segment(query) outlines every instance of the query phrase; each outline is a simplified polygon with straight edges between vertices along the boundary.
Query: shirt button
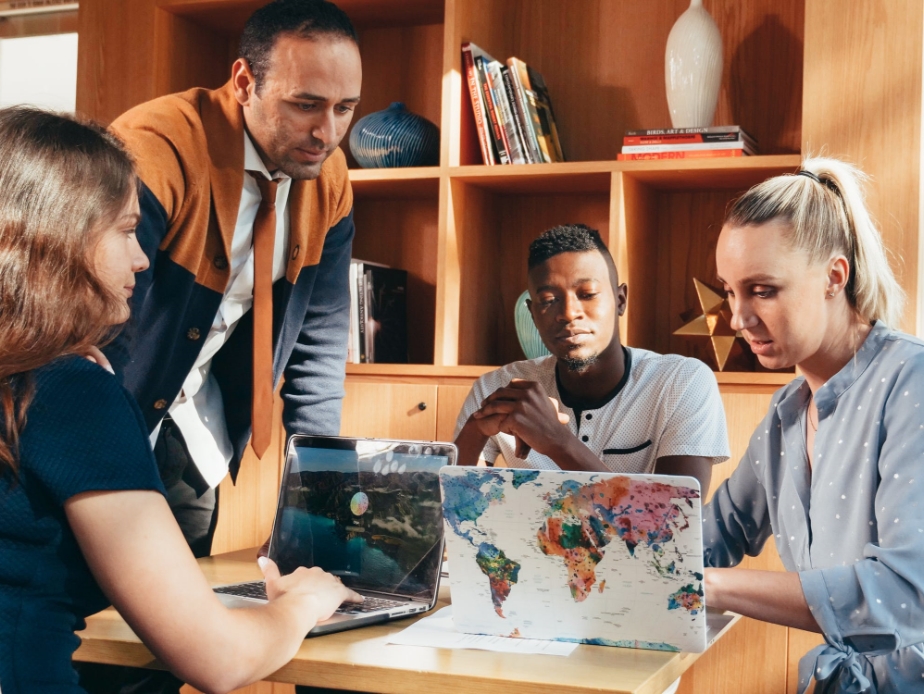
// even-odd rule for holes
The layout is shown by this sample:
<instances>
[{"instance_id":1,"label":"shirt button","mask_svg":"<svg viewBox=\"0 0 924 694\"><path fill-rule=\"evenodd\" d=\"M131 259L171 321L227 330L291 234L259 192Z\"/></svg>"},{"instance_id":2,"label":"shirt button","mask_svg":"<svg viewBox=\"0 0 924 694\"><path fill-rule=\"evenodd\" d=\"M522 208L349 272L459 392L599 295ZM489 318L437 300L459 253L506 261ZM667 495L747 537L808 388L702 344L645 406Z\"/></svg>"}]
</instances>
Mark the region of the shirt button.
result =
<instances>
[{"instance_id":1,"label":"shirt button","mask_svg":"<svg viewBox=\"0 0 924 694\"><path fill-rule=\"evenodd\" d=\"M589 440L589 436L585 435L584 434L581 438L583 442L587 442Z\"/></svg>"},{"instance_id":2,"label":"shirt button","mask_svg":"<svg viewBox=\"0 0 924 694\"><path fill-rule=\"evenodd\" d=\"M154 403L153 407L158 410L162 410L166 408L167 406L167 401L164 399L159 399Z\"/></svg>"},{"instance_id":3,"label":"shirt button","mask_svg":"<svg viewBox=\"0 0 924 694\"><path fill-rule=\"evenodd\" d=\"M188 330L186 335L189 340L195 341L199 339L201 335L199 329L195 327L193 327Z\"/></svg>"},{"instance_id":4,"label":"shirt button","mask_svg":"<svg viewBox=\"0 0 924 694\"><path fill-rule=\"evenodd\" d=\"M215 268L219 270L225 270L228 266L228 262L226 256L219 255L214 258L213 263Z\"/></svg>"},{"instance_id":5,"label":"shirt button","mask_svg":"<svg viewBox=\"0 0 924 694\"><path fill-rule=\"evenodd\" d=\"M300 245L296 245L292 253L291 259L294 260L297 258L300 252Z\"/></svg>"},{"instance_id":6,"label":"shirt button","mask_svg":"<svg viewBox=\"0 0 924 694\"><path fill-rule=\"evenodd\" d=\"M592 414L586 414L585 416L586 420L591 420L592 418Z\"/></svg>"}]
</instances>

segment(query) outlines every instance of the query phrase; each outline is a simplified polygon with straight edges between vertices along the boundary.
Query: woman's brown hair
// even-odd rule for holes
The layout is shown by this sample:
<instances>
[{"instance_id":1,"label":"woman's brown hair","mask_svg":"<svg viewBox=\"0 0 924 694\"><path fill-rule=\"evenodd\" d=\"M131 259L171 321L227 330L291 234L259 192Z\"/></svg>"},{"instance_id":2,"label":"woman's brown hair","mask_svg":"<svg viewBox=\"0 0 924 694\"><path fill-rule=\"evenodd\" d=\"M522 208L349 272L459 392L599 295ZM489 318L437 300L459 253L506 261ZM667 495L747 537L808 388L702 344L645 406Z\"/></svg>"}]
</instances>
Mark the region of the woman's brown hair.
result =
<instances>
[{"instance_id":1,"label":"woman's brown hair","mask_svg":"<svg viewBox=\"0 0 924 694\"><path fill-rule=\"evenodd\" d=\"M116 138L96 123L29 107L14 107L0 110L0 312L0 475L17 472L19 440L32 394L30 372L66 354L85 354L90 347L103 345L113 335L112 316L117 315L125 300L110 294L98 280L91 262L101 227L115 219L136 192L138 184L131 159Z\"/></svg>"}]
</instances>

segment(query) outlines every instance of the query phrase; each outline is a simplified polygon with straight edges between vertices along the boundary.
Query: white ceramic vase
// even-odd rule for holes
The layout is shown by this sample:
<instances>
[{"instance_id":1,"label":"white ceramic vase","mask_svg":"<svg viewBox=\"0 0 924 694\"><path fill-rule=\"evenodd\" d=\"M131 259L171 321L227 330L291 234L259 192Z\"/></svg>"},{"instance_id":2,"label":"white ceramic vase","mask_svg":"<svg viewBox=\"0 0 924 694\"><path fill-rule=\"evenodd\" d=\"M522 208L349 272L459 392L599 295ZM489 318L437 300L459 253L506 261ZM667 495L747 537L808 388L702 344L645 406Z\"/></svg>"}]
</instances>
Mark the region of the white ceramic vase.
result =
<instances>
[{"instance_id":1,"label":"white ceramic vase","mask_svg":"<svg viewBox=\"0 0 924 694\"><path fill-rule=\"evenodd\" d=\"M667 97L673 128L707 127L711 125L715 114L722 74L722 39L716 23L703 6L701 0L691 0L690 6L678 19L672 28L667 41L665 57L665 76Z\"/></svg>"}]
</instances>

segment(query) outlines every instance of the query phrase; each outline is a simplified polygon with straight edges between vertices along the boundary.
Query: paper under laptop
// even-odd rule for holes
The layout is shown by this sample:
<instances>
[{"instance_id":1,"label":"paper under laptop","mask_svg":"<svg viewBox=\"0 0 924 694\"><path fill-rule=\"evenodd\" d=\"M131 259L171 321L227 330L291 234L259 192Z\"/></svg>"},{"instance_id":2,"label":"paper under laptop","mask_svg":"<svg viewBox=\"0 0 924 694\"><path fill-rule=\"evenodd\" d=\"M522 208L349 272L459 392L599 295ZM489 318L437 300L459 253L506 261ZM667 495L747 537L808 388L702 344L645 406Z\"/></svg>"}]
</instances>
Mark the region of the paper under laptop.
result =
<instances>
[{"instance_id":1,"label":"paper under laptop","mask_svg":"<svg viewBox=\"0 0 924 694\"><path fill-rule=\"evenodd\" d=\"M363 604L344 603L333 617L315 626L309 635L329 633L424 612L436 605L444 538L440 500L439 469L456 463L456 447L447 443L309 436L290 437L269 552L284 576L300 566L317 566L343 579L343 583L366 597ZM214 590L226 605L238 607L267 601L263 581L221 586Z\"/></svg>"},{"instance_id":2,"label":"paper under laptop","mask_svg":"<svg viewBox=\"0 0 924 694\"><path fill-rule=\"evenodd\" d=\"M698 480L689 477L481 468L446 467L440 473L448 550L454 623L463 632L673 651L703 652L732 617L709 614L713 629L708 629L704 589L701 495Z\"/></svg>"}]
</instances>

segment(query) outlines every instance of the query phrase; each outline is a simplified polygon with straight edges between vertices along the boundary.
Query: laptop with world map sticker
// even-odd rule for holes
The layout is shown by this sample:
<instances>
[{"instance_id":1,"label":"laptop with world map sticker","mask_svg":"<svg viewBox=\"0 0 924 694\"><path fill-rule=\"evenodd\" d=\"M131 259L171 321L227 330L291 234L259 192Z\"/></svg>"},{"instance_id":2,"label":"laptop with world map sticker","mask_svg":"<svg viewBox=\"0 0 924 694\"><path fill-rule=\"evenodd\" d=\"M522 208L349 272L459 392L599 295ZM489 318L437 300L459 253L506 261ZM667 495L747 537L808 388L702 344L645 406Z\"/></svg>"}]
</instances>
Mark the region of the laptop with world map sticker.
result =
<instances>
[{"instance_id":1,"label":"laptop with world map sticker","mask_svg":"<svg viewBox=\"0 0 924 694\"><path fill-rule=\"evenodd\" d=\"M440 470L444 525L451 568L450 581L455 626L461 632L568 641L592 644L674 651L703 652L731 617L718 614L710 629L705 609L701 498L698 480L687 477L463 467L446 467Z\"/></svg>"}]
</instances>

